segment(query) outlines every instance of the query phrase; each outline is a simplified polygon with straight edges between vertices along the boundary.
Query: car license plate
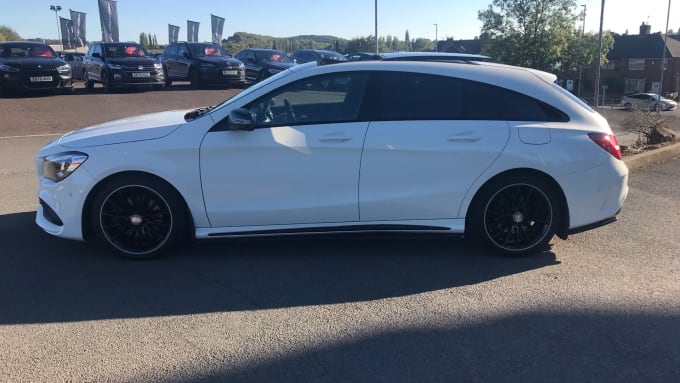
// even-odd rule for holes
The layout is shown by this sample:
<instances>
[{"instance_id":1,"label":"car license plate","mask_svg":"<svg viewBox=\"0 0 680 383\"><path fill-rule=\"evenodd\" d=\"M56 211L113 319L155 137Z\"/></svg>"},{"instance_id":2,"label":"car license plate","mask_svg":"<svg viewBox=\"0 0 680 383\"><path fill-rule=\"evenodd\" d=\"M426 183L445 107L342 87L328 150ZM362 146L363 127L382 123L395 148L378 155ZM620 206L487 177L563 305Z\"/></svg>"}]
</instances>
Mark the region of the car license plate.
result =
<instances>
[{"instance_id":1,"label":"car license plate","mask_svg":"<svg viewBox=\"0 0 680 383\"><path fill-rule=\"evenodd\" d=\"M53 77L51 76L40 76L36 77L30 77L30 81L33 82L49 82L53 81Z\"/></svg>"},{"instance_id":2,"label":"car license plate","mask_svg":"<svg viewBox=\"0 0 680 383\"><path fill-rule=\"evenodd\" d=\"M238 74L237 70L223 70L222 72L224 76L229 75L236 75Z\"/></svg>"},{"instance_id":3,"label":"car license plate","mask_svg":"<svg viewBox=\"0 0 680 383\"><path fill-rule=\"evenodd\" d=\"M133 78L146 78L150 77L150 73L148 72L133 72L132 75Z\"/></svg>"}]
</instances>

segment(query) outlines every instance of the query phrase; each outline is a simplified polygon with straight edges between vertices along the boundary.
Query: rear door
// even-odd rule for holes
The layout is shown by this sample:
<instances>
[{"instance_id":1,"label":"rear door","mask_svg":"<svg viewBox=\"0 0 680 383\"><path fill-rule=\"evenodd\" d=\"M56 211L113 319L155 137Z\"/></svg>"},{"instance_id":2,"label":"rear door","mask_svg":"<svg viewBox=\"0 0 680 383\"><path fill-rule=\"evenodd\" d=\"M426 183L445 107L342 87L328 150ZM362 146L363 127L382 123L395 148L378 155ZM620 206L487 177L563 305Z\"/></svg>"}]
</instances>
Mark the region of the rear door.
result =
<instances>
[{"instance_id":1,"label":"rear door","mask_svg":"<svg viewBox=\"0 0 680 383\"><path fill-rule=\"evenodd\" d=\"M402 72L385 72L375 75L369 86L363 116L370 120L362 157L359 194L360 198L360 218L362 222L396 220L445 219L457 218L460 204L471 185L498 156L509 139L509 123L491 118L497 100L486 98L488 92L472 92L475 83L448 77Z\"/></svg>"}]
</instances>

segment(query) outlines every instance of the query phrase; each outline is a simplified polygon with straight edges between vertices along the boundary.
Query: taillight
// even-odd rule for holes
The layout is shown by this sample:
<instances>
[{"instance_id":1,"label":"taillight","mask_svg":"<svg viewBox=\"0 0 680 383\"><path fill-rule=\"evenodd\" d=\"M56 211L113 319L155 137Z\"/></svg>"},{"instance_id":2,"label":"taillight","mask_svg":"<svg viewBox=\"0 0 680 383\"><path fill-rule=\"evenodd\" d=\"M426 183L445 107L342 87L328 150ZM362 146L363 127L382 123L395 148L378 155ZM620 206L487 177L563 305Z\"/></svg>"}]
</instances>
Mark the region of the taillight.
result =
<instances>
[{"instance_id":1,"label":"taillight","mask_svg":"<svg viewBox=\"0 0 680 383\"><path fill-rule=\"evenodd\" d=\"M617 159L621 160L621 152L619 144L617 139L615 135L612 135L600 133L589 133L588 136L592 140L606 151Z\"/></svg>"}]
</instances>

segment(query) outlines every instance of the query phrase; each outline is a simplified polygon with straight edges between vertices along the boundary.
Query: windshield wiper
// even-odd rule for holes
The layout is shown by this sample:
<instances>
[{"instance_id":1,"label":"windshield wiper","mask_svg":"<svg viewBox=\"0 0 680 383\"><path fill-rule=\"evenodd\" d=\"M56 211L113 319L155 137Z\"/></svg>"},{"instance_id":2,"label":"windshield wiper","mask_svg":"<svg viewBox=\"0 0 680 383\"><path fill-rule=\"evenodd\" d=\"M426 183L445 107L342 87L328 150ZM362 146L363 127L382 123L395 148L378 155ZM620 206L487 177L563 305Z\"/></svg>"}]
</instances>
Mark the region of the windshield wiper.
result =
<instances>
[{"instance_id":1,"label":"windshield wiper","mask_svg":"<svg viewBox=\"0 0 680 383\"><path fill-rule=\"evenodd\" d=\"M214 106L209 106L207 107L200 107L188 112L184 115L184 119L188 122L196 119L204 114L208 111L214 108Z\"/></svg>"}]
</instances>

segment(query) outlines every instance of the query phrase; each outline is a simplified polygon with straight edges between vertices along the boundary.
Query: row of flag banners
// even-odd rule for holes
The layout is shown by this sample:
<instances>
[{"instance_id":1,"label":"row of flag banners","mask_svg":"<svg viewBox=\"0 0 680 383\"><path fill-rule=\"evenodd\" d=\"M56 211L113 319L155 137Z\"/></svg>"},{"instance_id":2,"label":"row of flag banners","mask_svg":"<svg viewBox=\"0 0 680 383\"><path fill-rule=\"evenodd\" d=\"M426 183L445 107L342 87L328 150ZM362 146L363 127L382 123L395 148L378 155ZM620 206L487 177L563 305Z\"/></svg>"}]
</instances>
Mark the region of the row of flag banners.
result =
<instances>
[{"instance_id":1,"label":"row of flag banners","mask_svg":"<svg viewBox=\"0 0 680 383\"><path fill-rule=\"evenodd\" d=\"M65 49L72 49L86 46L86 13L70 10L70 19L60 17L60 26L62 38L62 44ZM111 42L118 42L119 40L117 1L113 0L98 0L100 20L102 32L102 41ZM225 19L221 17L211 14L212 38L212 43L221 44ZM187 20L187 41L192 42L198 42L199 22ZM168 24L169 43L173 43L178 41L180 26Z\"/></svg>"}]
</instances>

